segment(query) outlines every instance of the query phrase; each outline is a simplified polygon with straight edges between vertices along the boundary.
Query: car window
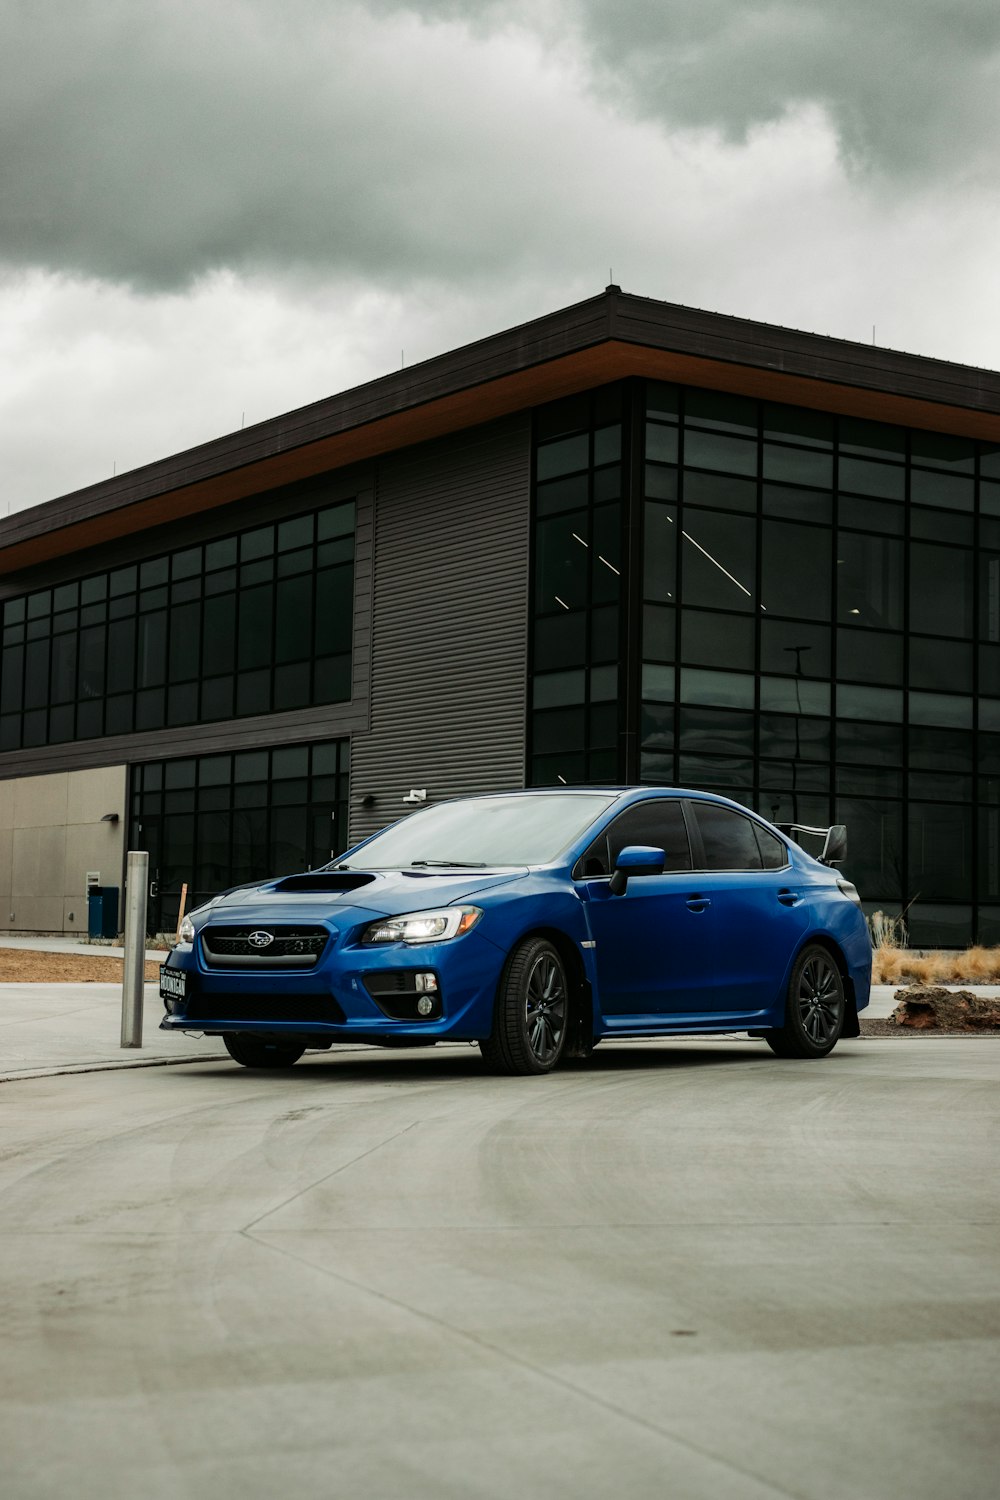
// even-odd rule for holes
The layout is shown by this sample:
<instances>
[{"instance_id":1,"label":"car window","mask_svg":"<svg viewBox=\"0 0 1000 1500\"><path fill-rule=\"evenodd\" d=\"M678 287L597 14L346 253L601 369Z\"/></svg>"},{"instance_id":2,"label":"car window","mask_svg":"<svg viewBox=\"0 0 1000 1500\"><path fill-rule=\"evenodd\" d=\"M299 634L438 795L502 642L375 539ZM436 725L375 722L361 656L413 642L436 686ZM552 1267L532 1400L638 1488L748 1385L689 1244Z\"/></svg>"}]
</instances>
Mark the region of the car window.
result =
<instances>
[{"instance_id":1,"label":"car window","mask_svg":"<svg viewBox=\"0 0 1000 1500\"><path fill-rule=\"evenodd\" d=\"M782 841L758 824L754 823L753 827L760 852L764 869L778 869L784 867L788 862L787 852Z\"/></svg>"},{"instance_id":2,"label":"car window","mask_svg":"<svg viewBox=\"0 0 1000 1500\"><path fill-rule=\"evenodd\" d=\"M628 845L641 845L663 849L665 853L665 870L691 870L691 858L685 822L680 801L675 799L655 798L635 804L623 812L587 850L575 867L574 876L582 878L610 875L618 855Z\"/></svg>"},{"instance_id":3,"label":"car window","mask_svg":"<svg viewBox=\"0 0 1000 1500\"><path fill-rule=\"evenodd\" d=\"M762 857L755 833L754 825L749 818L723 807L708 802L691 802L690 806L694 812L698 828L701 834L705 857L704 868L711 870L758 870L762 868Z\"/></svg>"}]
</instances>

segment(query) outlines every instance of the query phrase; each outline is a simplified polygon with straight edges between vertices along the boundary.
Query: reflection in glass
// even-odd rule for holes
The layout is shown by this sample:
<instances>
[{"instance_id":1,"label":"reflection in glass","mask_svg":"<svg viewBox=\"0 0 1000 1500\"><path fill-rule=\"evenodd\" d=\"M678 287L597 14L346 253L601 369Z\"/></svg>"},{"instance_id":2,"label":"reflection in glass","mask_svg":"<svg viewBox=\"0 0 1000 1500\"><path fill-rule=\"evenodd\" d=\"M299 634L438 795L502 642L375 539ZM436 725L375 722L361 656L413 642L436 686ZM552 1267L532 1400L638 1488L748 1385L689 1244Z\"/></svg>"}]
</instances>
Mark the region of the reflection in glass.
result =
<instances>
[{"instance_id":1,"label":"reflection in glass","mask_svg":"<svg viewBox=\"0 0 1000 1500\"><path fill-rule=\"evenodd\" d=\"M837 541L838 617L841 622L892 629L901 629L903 620L903 600L902 595L903 561L902 543L890 538L841 531Z\"/></svg>"}]
</instances>

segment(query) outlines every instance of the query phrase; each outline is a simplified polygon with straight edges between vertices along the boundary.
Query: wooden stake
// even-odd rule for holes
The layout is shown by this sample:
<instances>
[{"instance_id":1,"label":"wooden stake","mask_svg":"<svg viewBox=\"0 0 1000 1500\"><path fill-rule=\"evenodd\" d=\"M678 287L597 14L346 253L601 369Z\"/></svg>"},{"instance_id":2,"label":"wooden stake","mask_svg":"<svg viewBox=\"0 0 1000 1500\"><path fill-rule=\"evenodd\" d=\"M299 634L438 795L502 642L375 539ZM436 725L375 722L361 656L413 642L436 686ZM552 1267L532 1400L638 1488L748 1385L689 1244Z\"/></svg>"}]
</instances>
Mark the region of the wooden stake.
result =
<instances>
[{"instance_id":1,"label":"wooden stake","mask_svg":"<svg viewBox=\"0 0 1000 1500\"><path fill-rule=\"evenodd\" d=\"M180 928L184 917L188 887L187 883L182 884L175 940L175 945L180 943Z\"/></svg>"}]
</instances>

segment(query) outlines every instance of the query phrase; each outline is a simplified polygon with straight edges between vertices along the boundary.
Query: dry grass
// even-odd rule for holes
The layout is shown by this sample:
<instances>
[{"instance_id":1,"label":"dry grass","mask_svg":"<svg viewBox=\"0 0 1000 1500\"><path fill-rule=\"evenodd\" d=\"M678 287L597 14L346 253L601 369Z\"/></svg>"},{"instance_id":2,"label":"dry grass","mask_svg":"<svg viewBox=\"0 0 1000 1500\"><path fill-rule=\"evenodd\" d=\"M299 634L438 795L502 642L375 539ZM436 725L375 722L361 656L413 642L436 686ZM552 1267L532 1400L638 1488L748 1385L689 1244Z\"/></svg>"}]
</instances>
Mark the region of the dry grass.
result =
<instances>
[{"instance_id":1,"label":"dry grass","mask_svg":"<svg viewBox=\"0 0 1000 1500\"><path fill-rule=\"evenodd\" d=\"M921 984L1000 983L1000 947L976 946L960 952L934 952L919 956L908 950L882 943L874 949L872 981L879 984L896 984L917 983Z\"/></svg>"},{"instance_id":2,"label":"dry grass","mask_svg":"<svg viewBox=\"0 0 1000 1500\"><path fill-rule=\"evenodd\" d=\"M0 982L8 983L123 983L124 960L118 957L100 954L56 953L0 947ZM155 983L159 978L157 962L146 962L144 974L145 983Z\"/></svg>"}]
</instances>

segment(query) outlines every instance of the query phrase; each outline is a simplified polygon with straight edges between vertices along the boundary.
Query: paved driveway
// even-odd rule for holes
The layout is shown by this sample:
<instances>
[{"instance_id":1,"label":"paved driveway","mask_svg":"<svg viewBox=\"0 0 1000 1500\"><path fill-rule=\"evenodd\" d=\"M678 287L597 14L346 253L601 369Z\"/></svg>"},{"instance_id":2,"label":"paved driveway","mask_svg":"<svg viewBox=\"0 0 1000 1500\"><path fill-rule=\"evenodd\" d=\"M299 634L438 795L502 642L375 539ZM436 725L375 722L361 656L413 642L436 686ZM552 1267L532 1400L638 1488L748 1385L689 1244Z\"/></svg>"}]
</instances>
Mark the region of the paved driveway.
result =
<instances>
[{"instance_id":1,"label":"paved driveway","mask_svg":"<svg viewBox=\"0 0 1000 1500\"><path fill-rule=\"evenodd\" d=\"M42 1497L214 1500L230 1496L479 1500L484 1497L858 1500L993 1497L1000 1458L998 1260L998 1040L848 1042L824 1063L778 1062L759 1044L726 1041L604 1046L588 1068L542 1080L490 1079L472 1048L316 1056L280 1077L216 1062L26 1079L0 1085L0 1462L5 1500Z\"/></svg>"}]
</instances>

